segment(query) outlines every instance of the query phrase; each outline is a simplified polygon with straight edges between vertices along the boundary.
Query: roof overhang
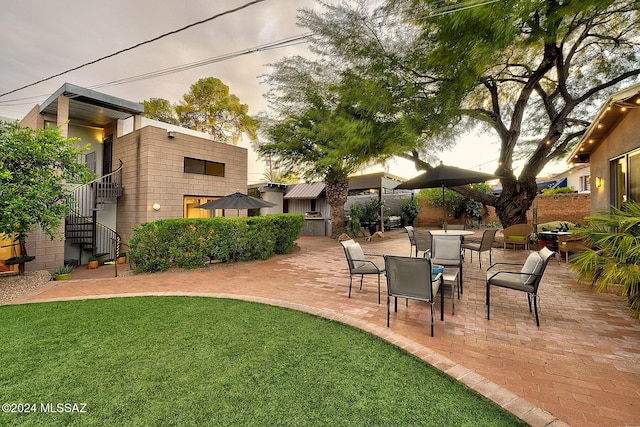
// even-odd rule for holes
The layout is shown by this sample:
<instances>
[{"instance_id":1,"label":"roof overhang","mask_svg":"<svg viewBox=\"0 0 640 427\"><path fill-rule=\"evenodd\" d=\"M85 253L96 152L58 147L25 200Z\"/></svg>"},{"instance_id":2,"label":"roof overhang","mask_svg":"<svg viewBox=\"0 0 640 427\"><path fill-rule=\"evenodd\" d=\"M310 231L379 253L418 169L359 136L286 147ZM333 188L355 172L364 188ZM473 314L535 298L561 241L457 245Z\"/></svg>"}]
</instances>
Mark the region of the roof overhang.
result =
<instances>
[{"instance_id":1,"label":"roof overhang","mask_svg":"<svg viewBox=\"0 0 640 427\"><path fill-rule=\"evenodd\" d=\"M57 116L58 112L58 100L61 95L65 96L69 98L69 120L85 123L97 126L103 126L116 119L124 119L134 115L140 114L145 111L143 105L67 83L66 83L47 99L40 107L40 114Z\"/></svg>"},{"instance_id":2,"label":"roof overhang","mask_svg":"<svg viewBox=\"0 0 640 427\"><path fill-rule=\"evenodd\" d=\"M567 160L568 163L588 163L590 155L624 118L630 109L635 108L640 108L640 84L637 84L611 95L605 103L583 136L570 154Z\"/></svg>"}]
</instances>

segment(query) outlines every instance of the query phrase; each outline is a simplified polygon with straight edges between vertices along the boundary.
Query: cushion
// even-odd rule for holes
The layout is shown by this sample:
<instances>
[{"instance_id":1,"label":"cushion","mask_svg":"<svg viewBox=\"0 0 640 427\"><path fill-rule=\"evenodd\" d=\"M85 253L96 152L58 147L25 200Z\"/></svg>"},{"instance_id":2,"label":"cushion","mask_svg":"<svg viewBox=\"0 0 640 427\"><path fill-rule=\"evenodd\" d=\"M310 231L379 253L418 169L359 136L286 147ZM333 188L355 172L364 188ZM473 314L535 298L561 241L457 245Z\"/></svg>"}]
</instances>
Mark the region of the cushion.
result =
<instances>
[{"instance_id":1,"label":"cushion","mask_svg":"<svg viewBox=\"0 0 640 427\"><path fill-rule=\"evenodd\" d=\"M541 270L543 265L543 261L541 257L537 252L533 252L527 257L526 261L521 270L522 275L521 276L522 283L525 285L530 285L534 282L537 277L532 274L539 274Z\"/></svg>"},{"instance_id":2,"label":"cushion","mask_svg":"<svg viewBox=\"0 0 640 427\"><path fill-rule=\"evenodd\" d=\"M366 264L365 262L356 260L364 260L365 256L361 246L357 243L354 244L346 247L347 253L348 251L349 257L353 263L353 267L356 268L360 267Z\"/></svg>"},{"instance_id":3,"label":"cushion","mask_svg":"<svg viewBox=\"0 0 640 427\"><path fill-rule=\"evenodd\" d=\"M521 241L525 241L527 236L521 236L516 235L512 236L509 236L508 239L513 240Z\"/></svg>"}]
</instances>

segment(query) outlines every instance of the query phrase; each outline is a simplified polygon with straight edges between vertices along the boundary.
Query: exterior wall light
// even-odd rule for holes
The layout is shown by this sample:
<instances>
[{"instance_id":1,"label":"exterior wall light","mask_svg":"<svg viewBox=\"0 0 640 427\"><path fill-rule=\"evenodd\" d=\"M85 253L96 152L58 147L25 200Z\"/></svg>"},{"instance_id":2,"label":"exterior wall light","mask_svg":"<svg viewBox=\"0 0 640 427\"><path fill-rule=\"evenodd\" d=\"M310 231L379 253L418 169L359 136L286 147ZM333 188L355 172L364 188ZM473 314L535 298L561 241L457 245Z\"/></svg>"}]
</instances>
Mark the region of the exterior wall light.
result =
<instances>
[{"instance_id":1,"label":"exterior wall light","mask_svg":"<svg viewBox=\"0 0 640 427\"><path fill-rule=\"evenodd\" d=\"M152 205L153 210L155 211L159 211L161 207L161 205L157 203L156 203Z\"/></svg>"},{"instance_id":2,"label":"exterior wall light","mask_svg":"<svg viewBox=\"0 0 640 427\"><path fill-rule=\"evenodd\" d=\"M176 132L174 131L167 131L167 134L168 138L172 139L176 137Z\"/></svg>"},{"instance_id":3,"label":"exterior wall light","mask_svg":"<svg viewBox=\"0 0 640 427\"><path fill-rule=\"evenodd\" d=\"M603 183L603 178L598 176L597 178L596 176L596 186L597 188L601 188Z\"/></svg>"}]
</instances>

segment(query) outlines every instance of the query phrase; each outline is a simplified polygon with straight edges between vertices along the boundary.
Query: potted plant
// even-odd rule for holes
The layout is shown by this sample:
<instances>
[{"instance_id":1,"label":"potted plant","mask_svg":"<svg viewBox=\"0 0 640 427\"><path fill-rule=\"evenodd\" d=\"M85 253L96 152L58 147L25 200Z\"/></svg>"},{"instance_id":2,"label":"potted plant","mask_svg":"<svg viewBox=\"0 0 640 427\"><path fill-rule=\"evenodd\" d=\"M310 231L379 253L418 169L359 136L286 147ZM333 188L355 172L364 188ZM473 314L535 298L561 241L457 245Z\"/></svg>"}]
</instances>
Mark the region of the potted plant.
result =
<instances>
[{"instance_id":1,"label":"potted plant","mask_svg":"<svg viewBox=\"0 0 640 427\"><path fill-rule=\"evenodd\" d=\"M378 227L378 223L381 218L381 211L384 205L384 202L377 198L373 198L366 202L363 208L362 215L361 219L363 223L363 225L369 229L370 235L373 235L377 231Z\"/></svg>"},{"instance_id":2,"label":"potted plant","mask_svg":"<svg viewBox=\"0 0 640 427\"><path fill-rule=\"evenodd\" d=\"M417 218L420 211L420 207L418 203L417 199L413 198L403 200L401 205L402 217L405 222L405 224L410 226L414 226L415 219Z\"/></svg>"},{"instance_id":3,"label":"potted plant","mask_svg":"<svg viewBox=\"0 0 640 427\"><path fill-rule=\"evenodd\" d=\"M54 280L58 281L59 280L69 280L71 277L71 273L73 269L72 267L68 265L64 265L55 269L53 273L54 279Z\"/></svg>"},{"instance_id":4,"label":"potted plant","mask_svg":"<svg viewBox=\"0 0 640 427\"><path fill-rule=\"evenodd\" d=\"M126 253L124 252L120 252L117 258L117 263L120 264L125 264L126 262Z\"/></svg>"},{"instance_id":5,"label":"potted plant","mask_svg":"<svg viewBox=\"0 0 640 427\"><path fill-rule=\"evenodd\" d=\"M88 266L89 269L97 269L99 265L98 258L92 255L92 256L89 257L87 266Z\"/></svg>"}]
</instances>

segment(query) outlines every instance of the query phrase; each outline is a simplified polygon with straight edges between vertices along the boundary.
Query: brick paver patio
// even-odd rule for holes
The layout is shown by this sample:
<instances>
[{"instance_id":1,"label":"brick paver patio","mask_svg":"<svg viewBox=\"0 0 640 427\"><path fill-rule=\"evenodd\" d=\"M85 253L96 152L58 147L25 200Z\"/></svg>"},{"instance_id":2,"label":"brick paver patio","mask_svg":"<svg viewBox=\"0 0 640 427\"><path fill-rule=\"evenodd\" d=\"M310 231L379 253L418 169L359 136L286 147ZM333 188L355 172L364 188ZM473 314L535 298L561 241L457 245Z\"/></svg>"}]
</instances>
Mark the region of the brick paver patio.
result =
<instances>
[{"instance_id":1,"label":"brick paver patio","mask_svg":"<svg viewBox=\"0 0 640 427\"><path fill-rule=\"evenodd\" d=\"M132 295L200 295L239 298L279 305L309 312L359 327L401 346L483 394L532 425L613 426L640 425L640 322L628 316L624 297L611 294L596 294L588 285L578 285L564 263L551 260L540 287L541 325L538 329L523 293L501 289L492 290L492 320L486 320L484 271L479 269L476 253L472 264L467 256L464 268L464 293L456 304L455 316L451 314L451 299L445 299L445 321L436 320L435 337L429 335L429 310L426 304L411 302L408 309L401 303L397 314L392 313L390 329L386 327L386 298L378 305L375 277L366 277L362 292L355 287L351 300L347 298L348 274L342 248L336 241L325 237L301 237L298 242L300 249L289 255L273 257L265 261L212 266L208 269L113 277L113 267L104 266L97 270L77 269L69 282L54 282L40 290L12 301L18 303ZM409 242L403 230L392 230L381 240L362 242L365 252L409 255ZM494 261L522 262L527 255L523 250L493 250ZM488 255L484 254L483 268L488 266Z\"/></svg>"}]
</instances>

